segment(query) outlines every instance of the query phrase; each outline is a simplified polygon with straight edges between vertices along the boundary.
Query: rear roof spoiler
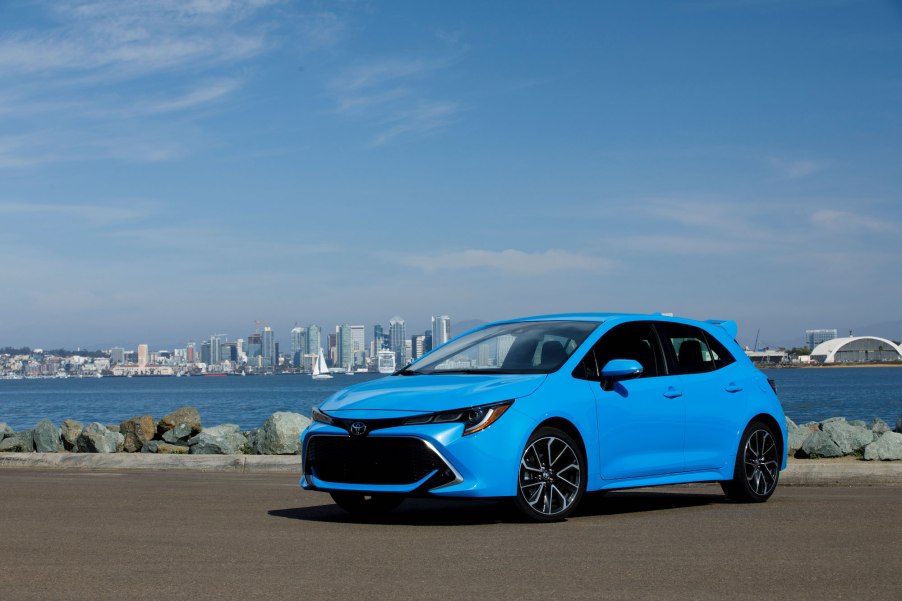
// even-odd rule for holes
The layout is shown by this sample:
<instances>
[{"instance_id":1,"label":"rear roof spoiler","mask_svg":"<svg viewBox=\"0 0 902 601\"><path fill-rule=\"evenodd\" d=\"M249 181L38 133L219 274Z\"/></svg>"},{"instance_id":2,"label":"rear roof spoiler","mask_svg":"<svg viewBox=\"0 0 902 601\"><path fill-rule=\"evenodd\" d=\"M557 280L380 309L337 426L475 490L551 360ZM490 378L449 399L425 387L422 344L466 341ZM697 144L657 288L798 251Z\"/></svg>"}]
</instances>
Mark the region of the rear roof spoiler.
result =
<instances>
[{"instance_id":1,"label":"rear roof spoiler","mask_svg":"<svg viewBox=\"0 0 902 601\"><path fill-rule=\"evenodd\" d=\"M706 320L706 323L708 323L719 326L727 332L731 339L735 340L738 332L738 326L736 322L732 320L719 320L713 319L711 320Z\"/></svg>"}]
</instances>

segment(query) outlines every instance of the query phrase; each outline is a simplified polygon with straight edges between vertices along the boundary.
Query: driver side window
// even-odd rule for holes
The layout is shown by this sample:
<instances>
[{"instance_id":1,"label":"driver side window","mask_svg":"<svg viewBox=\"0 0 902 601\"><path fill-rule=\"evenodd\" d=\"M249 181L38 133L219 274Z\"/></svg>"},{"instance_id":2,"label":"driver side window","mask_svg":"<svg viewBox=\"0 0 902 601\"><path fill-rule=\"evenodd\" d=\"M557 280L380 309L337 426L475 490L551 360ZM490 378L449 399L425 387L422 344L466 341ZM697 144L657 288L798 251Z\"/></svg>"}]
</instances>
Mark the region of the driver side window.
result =
<instances>
[{"instance_id":1,"label":"driver side window","mask_svg":"<svg viewBox=\"0 0 902 601\"><path fill-rule=\"evenodd\" d=\"M600 373L606 363L614 359L628 359L636 361L642 365L643 371L640 377L645 378L665 375L663 355L655 332L650 322L632 322L614 327L599 340L572 374L579 379L601 380Z\"/></svg>"}]
</instances>

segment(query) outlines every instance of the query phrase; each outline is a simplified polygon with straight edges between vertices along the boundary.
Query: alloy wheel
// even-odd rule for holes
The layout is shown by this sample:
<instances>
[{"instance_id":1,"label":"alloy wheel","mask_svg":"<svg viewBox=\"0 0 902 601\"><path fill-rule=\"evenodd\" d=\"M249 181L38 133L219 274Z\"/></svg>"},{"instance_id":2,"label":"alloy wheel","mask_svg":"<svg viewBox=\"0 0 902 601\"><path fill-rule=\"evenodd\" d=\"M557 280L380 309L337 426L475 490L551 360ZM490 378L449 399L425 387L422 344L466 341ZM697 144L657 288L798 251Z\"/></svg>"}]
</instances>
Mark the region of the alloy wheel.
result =
<instances>
[{"instance_id":1,"label":"alloy wheel","mask_svg":"<svg viewBox=\"0 0 902 601\"><path fill-rule=\"evenodd\" d=\"M750 434L744 447L743 456L746 477L749 489L759 496L769 495L776 486L780 467L777 445L770 432L764 429L757 429Z\"/></svg>"},{"instance_id":2,"label":"alloy wheel","mask_svg":"<svg viewBox=\"0 0 902 601\"><path fill-rule=\"evenodd\" d=\"M533 441L526 448L521 459L519 474L519 487L521 497L537 515L549 518L565 513L579 499L581 487L581 462L577 451L567 441L555 436L544 436Z\"/></svg>"}]
</instances>

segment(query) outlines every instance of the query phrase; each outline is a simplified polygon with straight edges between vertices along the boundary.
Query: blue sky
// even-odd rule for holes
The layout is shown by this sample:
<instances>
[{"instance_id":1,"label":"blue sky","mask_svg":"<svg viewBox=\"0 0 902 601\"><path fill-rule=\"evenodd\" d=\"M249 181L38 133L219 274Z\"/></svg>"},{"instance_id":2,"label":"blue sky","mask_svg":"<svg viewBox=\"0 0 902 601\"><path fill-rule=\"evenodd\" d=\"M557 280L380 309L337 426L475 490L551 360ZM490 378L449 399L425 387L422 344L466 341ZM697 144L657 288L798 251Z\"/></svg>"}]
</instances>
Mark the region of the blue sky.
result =
<instances>
[{"instance_id":1,"label":"blue sky","mask_svg":"<svg viewBox=\"0 0 902 601\"><path fill-rule=\"evenodd\" d=\"M888 1L726 0L615 2L320 2L202 0L46 2L4 0L0 13L0 345L106 347L114 344L168 346L218 333L245 338L258 318L272 325L283 342L294 324L383 323L401 314L412 331L426 328L431 314L450 314L455 321L573 310L668 311L691 317L737 319L742 343L760 336L771 344L802 343L804 328L855 328L902 318L902 4Z\"/></svg>"}]
</instances>

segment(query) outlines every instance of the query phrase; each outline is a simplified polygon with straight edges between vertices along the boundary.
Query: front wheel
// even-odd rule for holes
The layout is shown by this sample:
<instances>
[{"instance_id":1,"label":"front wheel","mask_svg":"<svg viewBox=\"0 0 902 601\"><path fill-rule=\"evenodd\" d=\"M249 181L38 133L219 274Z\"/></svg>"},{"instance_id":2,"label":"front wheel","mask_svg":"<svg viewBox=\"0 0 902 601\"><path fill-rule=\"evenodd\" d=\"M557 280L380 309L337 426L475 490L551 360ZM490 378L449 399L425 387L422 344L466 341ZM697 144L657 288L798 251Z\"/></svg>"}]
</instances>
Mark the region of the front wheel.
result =
<instances>
[{"instance_id":1,"label":"front wheel","mask_svg":"<svg viewBox=\"0 0 902 601\"><path fill-rule=\"evenodd\" d=\"M756 421L749 424L742 436L737 455L733 480L720 482L725 495L733 500L743 502L765 502L773 493L778 483L781 460L781 451L776 437L771 427L765 423Z\"/></svg>"},{"instance_id":2,"label":"front wheel","mask_svg":"<svg viewBox=\"0 0 902 601\"><path fill-rule=\"evenodd\" d=\"M331 496L335 503L350 514L363 517L376 517L387 514L400 505L404 500L402 496L387 494L368 494L352 492L332 492Z\"/></svg>"},{"instance_id":3,"label":"front wheel","mask_svg":"<svg viewBox=\"0 0 902 601\"><path fill-rule=\"evenodd\" d=\"M523 452L519 468L517 494L514 504L522 514L533 521L548 522L563 520L575 510L586 489L585 462L581 448L567 433L556 428L544 427L535 431L529 439Z\"/></svg>"}]
</instances>

